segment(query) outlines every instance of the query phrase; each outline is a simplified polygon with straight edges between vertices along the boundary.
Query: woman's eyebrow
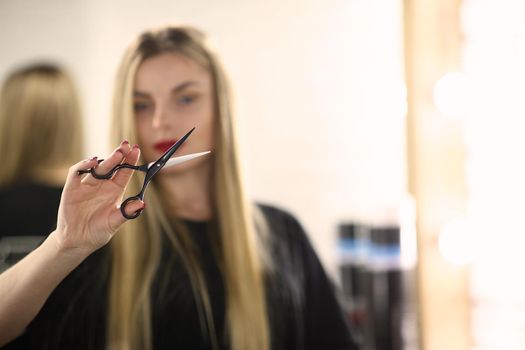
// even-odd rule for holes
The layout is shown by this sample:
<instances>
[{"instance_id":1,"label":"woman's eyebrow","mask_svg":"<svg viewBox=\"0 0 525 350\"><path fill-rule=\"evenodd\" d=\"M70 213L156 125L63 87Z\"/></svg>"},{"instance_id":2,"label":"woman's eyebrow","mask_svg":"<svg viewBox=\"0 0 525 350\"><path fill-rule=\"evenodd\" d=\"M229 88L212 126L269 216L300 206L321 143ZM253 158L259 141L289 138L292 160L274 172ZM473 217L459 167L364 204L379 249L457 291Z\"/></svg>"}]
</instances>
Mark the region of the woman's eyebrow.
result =
<instances>
[{"instance_id":1,"label":"woman's eyebrow","mask_svg":"<svg viewBox=\"0 0 525 350\"><path fill-rule=\"evenodd\" d=\"M194 81L186 81L172 88L172 92L175 93L177 93L193 85L198 85L198 82Z\"/></svg>"},{"instance_id":2,"label":"woman's eyebrow","mask_svg":"<svg viewBox=\"0 0 525 350\"><path fill-rule=\"evenodd\" d=\"M150 97L150 94L149 94L145 92L135 90L133 93L133 96L136 97Z\"/></svg>"}]
</instances>

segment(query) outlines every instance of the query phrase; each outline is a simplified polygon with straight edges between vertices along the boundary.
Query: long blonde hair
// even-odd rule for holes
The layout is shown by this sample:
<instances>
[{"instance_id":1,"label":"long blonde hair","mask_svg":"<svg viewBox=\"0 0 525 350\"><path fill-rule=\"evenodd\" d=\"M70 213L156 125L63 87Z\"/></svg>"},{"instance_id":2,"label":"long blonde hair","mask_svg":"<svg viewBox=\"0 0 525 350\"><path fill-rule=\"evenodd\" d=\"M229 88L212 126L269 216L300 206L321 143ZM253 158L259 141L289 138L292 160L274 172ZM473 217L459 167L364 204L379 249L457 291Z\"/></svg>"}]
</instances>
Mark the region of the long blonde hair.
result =
<instances>
[{"instance_id":1,"label":"long blonde hair","mask_svg":"<svg viewBox=\"0 0 525 350\"><path fill-rule=\"evenodd\" d=\"M78 97L72 80L67 72L58 66L50 64L35 64L15 71L6 79L0 94L0 158L2 162L0 169L0 187L7 186L17 182L31 181L36 172L43 167L64 167L78 161L83 155L83 144L82 119Z\"/></svg>"},{"instance_id":2,"label":"long blonde hair","mask_svg":"<svg viewBox=\"0 0 525 350\"><path fill-rule=\"evenodd\" d=\"M235 129L226 77L217 59L205 45L203 35L195 29L186 27L168 27L142 34L126 53L117 76L113 113L112 143L116 144L125 138L136 143L136 136L132 105L132 96L135 74L141 62L150 57L167 52L177 52L191 59L208 70L213 82L215 125L214 137L215 147L212 169L212 198L217 230L220 235L221 263L225 285L226 319L229 343L234 350L252 349L268 350L270 346L270 334L266 305L264 281L266 264L263 231L255 228L256 210L246 202L236 148ZM110 296L107 346L112 349L152 349L151 310L151 285L159 263L162 235L167 235L175 253L180 257L188 272L198 307L202 327L214 348L218 347L206 283L191 241L185 233L186 228L182 223L172 218L176 213L165 213L161 208L161 196L154 182L147 194L148 208L140 219L126 224L112 242L112 271L110 283ZM136 192L142 184L135 176L129 186L130 192Z\"/></svg>"}]
</instances>

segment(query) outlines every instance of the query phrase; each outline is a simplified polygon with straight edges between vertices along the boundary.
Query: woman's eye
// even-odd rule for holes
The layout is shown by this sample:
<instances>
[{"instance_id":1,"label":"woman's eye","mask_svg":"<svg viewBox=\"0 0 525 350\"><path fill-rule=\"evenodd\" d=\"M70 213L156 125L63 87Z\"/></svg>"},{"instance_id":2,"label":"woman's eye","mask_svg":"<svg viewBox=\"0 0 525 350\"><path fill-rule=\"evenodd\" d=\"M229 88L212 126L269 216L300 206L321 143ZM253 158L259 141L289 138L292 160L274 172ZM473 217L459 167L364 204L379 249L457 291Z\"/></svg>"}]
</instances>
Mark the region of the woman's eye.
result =
<instances>
[{"instance_id":1,"label":"woman's eye","mask_svg":"<svg viewBox=\"0 0 525 350\"><path fill-rule=\"evenodd\" d=\"M141 112L147 110L150 106L150 104L149 103L141 102L136 102L133 104L133 108L135 112Z\"/></svg>"},{"instance_id":2,"label":"woman's eye","mask_svg":"<svg viewBox=\"0 0 525 350\"><path fill-rule=\"evenodd\" d=\"M178 104L183 105L189 105L193 103L196 99L196 97L194 96L188 95L184 95L178 98Z\"/></svg>"}]
</instances>

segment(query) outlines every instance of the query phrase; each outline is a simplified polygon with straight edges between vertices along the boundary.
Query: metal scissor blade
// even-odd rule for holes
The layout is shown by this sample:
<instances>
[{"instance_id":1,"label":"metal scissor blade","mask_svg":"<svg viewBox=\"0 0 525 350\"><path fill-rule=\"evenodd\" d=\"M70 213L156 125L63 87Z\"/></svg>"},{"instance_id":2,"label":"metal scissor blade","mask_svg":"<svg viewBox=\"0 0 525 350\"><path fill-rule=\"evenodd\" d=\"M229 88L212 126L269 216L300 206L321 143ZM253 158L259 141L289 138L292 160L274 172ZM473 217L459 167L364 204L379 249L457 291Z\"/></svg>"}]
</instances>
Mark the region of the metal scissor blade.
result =
<instances>
[{"instance_id":1,"label":"metal scissor blade","mask_svg":"<svg viewBox=\"0 0 525 350\"><path fill-rule=\"evenodd\" d=\"M206 152L202 152L190 154L182 156L174 157L168 160L165 165L164 168L165 168L177 165L187 161L207 154L211 152L209 151L204 151ZM150 167L156 162L152 162L148 164L148 167Z\"/></svg>"}]
</instances>

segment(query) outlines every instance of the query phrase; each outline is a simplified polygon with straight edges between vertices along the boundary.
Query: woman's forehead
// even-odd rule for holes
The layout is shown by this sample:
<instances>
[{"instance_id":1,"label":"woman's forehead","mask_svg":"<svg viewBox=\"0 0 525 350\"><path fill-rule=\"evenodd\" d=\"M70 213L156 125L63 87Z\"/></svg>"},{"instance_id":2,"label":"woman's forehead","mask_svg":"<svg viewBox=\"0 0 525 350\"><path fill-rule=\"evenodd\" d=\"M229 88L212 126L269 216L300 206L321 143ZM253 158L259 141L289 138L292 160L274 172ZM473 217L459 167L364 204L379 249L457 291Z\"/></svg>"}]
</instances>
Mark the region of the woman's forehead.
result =
<instances>
[{"instance_id":1,"label":"woman's forehead","mask_svg":"<svg viewBox=\"0 0 525 350\"><path fill-rule=\"evenodd\" d=\"M136 86L154 84L159 84L159 82L170 82L170 86L174 83L181 83L188 80L205 83L209 78L209 72L198 63L184 55L174 52L168 52L144 60L139 66L136 74L135 83Z\"/></svg>"}]
</instances>

